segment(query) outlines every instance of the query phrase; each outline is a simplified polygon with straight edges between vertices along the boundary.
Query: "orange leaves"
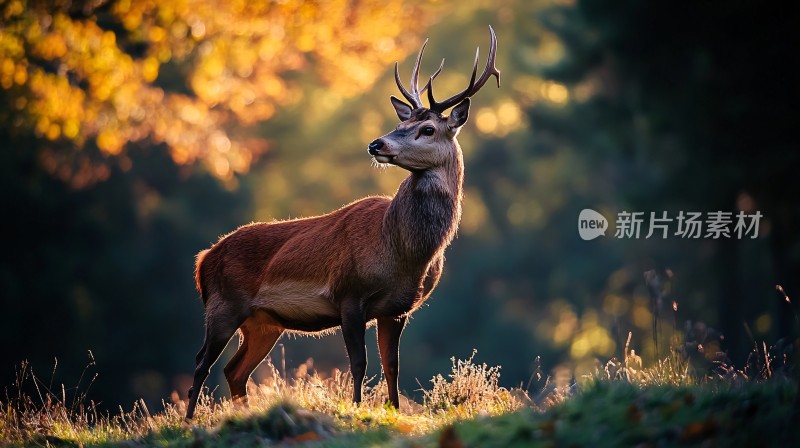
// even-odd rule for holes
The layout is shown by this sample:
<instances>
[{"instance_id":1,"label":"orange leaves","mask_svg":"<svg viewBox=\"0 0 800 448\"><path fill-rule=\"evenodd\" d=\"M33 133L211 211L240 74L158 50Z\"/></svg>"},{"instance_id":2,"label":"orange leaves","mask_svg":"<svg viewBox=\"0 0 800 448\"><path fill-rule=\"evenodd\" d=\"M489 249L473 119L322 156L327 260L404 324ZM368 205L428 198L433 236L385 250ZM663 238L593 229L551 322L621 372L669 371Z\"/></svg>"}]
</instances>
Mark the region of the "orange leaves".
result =
<instances>
[{"instance_id":1,"label":"orange leaves","mask_svg":"<svg viewBox=\"0 0 800 448\"><path fill-rule=\"evenodd\" d=\"M11 89L15 84L20 85L24 84L27 80L27 65L24 61L16 65L12 59L5 59L0 66L0 85L5 89Z\"/></svg>"},{"instance_id":2,"label":"orange leaves","mask_svg":"<svg viewBox=\"0 0 800 448\"><path fill-rule=\"evenodd\" d=\"M108 128L101 131L96 138L96 142L99 148L110 155L118 155L121 151L124 143L120 137L120 133L114 128Z\"/></svg>"},{"instance_id":3,"label":"orange leaves","mask_svg":"<svg viewBox=\"0 0 800 448\"><path fill-rule=\"evenodd\" d=\"M61 128L64 128L64 136L74 139L78 137L80 124L85 115L82 105L85 96L82 90L70 85L66 79L49 76L36 66L32 71L26 84L30 93L30 98L25 101L23 107L35 120L35 131L37 135L45 137L50 140L55 140L61 136Z\"/></svg>"},{"instance_id":4,"label":"orange leaves","mask_svg":"<svg viewBox=\"0 0 800 448\"><path fill-rule=\"evenodd\" d=\"M32 48L32 55L48 60L60 58L66 55L67 51L67 47L63 37L57 34L48 34L36 42Z\"/></svg>"},{"instance_id":5,"label":"orange leaves","mask_svg":"<svg viewBox=\"0 0 800 448\"><path fill-rule=\"evenodd\" d=\"M277 2L262 0L176 0L171 2L116 0L99 17L90 9L75 10L69 2L31 4L24 0L14 0L0 7L0 15L8 21L0 31L0 87L12 96L14 122L45 140L62 142L59 147L79 155L85 144L95 145L105 156L121 156L130 142L164 143L177 163L186 164L202 160L214 175L223 179L246 172L255 158L269 146L265 142L247 137L249 126L272 118L284 107L300 99L309 79L300 73L312 67L324 89L342 98L363 91L395 60L400 59L419 42L409 38L407 30L420 31L423 14L399 0L367 1L334 0L323 4L297 1ZM72 156L47 160L68 160L74 165ZM62 179L66 168L55 167Z\"/></svg>"}]
</instances>

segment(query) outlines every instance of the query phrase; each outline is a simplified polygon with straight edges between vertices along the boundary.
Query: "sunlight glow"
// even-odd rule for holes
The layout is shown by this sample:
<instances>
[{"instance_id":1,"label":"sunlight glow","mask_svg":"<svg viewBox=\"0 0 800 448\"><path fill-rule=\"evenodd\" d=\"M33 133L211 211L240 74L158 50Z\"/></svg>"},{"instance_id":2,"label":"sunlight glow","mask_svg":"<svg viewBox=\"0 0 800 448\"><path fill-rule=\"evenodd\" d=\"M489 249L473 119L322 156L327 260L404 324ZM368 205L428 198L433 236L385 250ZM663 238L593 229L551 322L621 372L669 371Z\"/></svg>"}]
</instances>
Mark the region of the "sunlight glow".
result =
<instances>
[{"instance_id":1,"label":"sunlight glow","mask_svg":"<svg viewBox=\"0 0 800 448\"><path fill-rule=\"evenodd\" d=\"M519 105L515 102L509 100L496 107L485 107L478 110L476 117L476 125L479 132L501 137L523 126L523 115Z\"/></svg>"},{"instance_id":2,"label":"sunlight glow","mask_svg":"<svg viewBox=\"0 0 800 448\"><path fill-rule=\"evenodd\" d=\"M507 101L500 105L497 111L498 118L500 125L506 128L516 128L520 126L522 116L522 112L518 104L511 101Z\"/></svg>"},{"instance_id":3,"label":"sunlight glow","mask_svg":"<svg viewBox=\"0 0 800 448\"><path fill-rule=\"evenodd\" d=\"M613 354L616 346L607 329L599 322L598 315L593 311L587 311L580 320L580 325L581 329L575 337L570 347L570 354L575 360L589 356L609 356Z\"/></svg>"},{"instance_id":4,"label":"sunlight glow","mask_svg":"<svg viewBox=\"0 0 800 448\"><path fill-rule=\"evenodd\" d=\"M544 97L551 102L561 105L565 104L569 99L569 92L566 86L558 83L552 82L545 82L542 87L541 92Z\"/></svg>"},{"instance_id":5,"label":"sunlight glow","mask_svg":"<svg viewBox=\"0 0 800 448\"><path fill-rule=\"evenodd\" d=\"M496 115L493 109L486 107L479 109L476 118L476 125L479 131L484 134L492 134L496 132L498 128L498 120Z\"/></svg>"},{"instance_id":6,"label":"sunlight glow","mask_svg":"<svg viewBox=\"0 0 800 448\"><path fill-rule=\"evenodd\" d=\"M558 322L553 331L553 340L556 345L562 345L569 341L573 336L578 326L578 321L577 317L573 311L569 309L565 309L558 317Z\"/></svg>"}]
</instances>

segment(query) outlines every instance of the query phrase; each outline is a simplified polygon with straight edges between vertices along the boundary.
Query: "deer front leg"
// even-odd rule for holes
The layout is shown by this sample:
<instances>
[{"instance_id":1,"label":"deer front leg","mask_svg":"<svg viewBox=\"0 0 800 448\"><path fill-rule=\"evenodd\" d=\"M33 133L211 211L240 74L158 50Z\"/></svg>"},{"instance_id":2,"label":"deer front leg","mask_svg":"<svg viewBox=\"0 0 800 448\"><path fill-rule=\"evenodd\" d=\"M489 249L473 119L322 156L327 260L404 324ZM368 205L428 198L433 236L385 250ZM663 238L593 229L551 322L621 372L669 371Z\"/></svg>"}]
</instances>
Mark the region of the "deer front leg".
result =
<instances>
[{"instance_id":1,"label":"deer front leg","mask_svg":"<svg viewBox=\"0 0 800 448\"><path fill-rule=\"evenodd\" d=\"M398 376L399 378L399 344L401 335L406 323L406 316L397 318L391 317L381 317L377 319L377 329L379 350L384 373L388 388L389 402L397 409L399 409Z\"/></svg>"},{"instance_id":2,"label":"deer front leg","mask_svg":"<svg viewBox=\"0 0 800 448\"><path fill-rule=\"evenodd\" d=\"M350 368L354 383L353 401L359 404L362 400L362 388L366 373L367 363L367 358L365 342L366 320L364 315L357 303L350 306L342 306L342 331L350 363Z\"/></svg>"}]
</instances>

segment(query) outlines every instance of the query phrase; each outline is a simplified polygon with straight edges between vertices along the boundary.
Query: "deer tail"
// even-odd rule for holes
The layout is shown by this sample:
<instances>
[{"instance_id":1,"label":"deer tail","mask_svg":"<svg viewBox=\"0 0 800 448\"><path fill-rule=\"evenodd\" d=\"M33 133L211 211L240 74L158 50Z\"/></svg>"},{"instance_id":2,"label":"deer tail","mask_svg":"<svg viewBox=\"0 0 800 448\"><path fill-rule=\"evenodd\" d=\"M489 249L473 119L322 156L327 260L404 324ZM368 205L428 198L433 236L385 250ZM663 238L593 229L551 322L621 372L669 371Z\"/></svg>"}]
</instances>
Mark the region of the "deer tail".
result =
<instances>
[{"instance_id":1,"label":"deer tail","mask_svg":"<svg viewBox=\"0 0 800 448\"><path fill-rule=\"evenodd\" d=\"M207 288L204 287L203 282L203 263L207 254L211 250L207 249L202 251L198 253L196 257L195 274L195 279L196 287L199 293L203 304L205 305L207 301Z\"/></svg>"}]
</instances>

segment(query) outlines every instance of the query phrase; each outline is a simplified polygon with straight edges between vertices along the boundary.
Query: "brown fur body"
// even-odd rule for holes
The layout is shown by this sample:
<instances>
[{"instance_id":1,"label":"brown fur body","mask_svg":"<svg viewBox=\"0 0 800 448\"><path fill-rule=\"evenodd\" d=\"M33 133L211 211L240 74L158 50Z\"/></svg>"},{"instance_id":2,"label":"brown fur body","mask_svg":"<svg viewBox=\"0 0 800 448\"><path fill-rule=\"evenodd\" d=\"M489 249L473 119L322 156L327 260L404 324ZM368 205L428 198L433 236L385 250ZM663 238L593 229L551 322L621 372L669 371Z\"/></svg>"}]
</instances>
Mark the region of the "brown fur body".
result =
<instances>
[{"instance_id":1,"label":"brown fur body","mask_svg":"<svg viewBox=\"0 0 800 448\"><path fill-rule=\"evenodd\" d=\"M391 404L398 408L399 341L408 317L430 296L442 273L445 249L456 235L461 216L463 173L463 156L456 137L469 116L470 98L492 76L500 77L494 65L497 38L490 27L492 41L487 67L476 81L477 57L468 89L442 102L435 102L431 84L441 67L426 85L431 108L423 107L417 82L422 49L418 56L412 76L411 93L403 87L396 70L398 86L410 105L391 96L391 102L401 122L396 129L367 145L376 163L396 165L411 172L393 197L367 197L322 216L280 222L248 224L236 230L197 256L196 283L205 307L206 333L202 349L197 353L194 380L189 396L186 419L192 420L201 386L234 333L240 332L239 349L223 369L233 398L246 399L246 383L253 370L261 363L284 332L319 333L341 326L354 383L353 400L360 403L366 370L365 328L376 321L381 361ZM449 117L441 114L452 106Z\"/></svg>"},{"instance_id":2,"label":"brown fur body","mask_svg":"<svg viewBox=\"0 0 800 448\"><path fill-rule=\"evenodd\" d=\"M286 330L302 332L321 332L341 325L341 301L357 301L367 321L383 316L396 317L412 313L428 298L441 276L445 248L455 236L461 209L461 170L459 165L447 176L452 183L445 188L438 187L432 173L414 173L404 181L394 201L387 197L367 197L326 215L288 221L248 224L225 236L210 249L202 252L197 256L196 283L208 310L222 309L234 320L246 319L259 310L269 315L266 322ZM281 303L286 294L293 296L289 304ZM281 291L283 284L290 290Z\"/></svg>"},{"instance_id":3,"label":"brown fur body","mask_svg":"<svg viewBox=\"0 0 800 448\"><path fill-rule=\"evenodd\" d=\"M377 320L378 340L391 403L399 407L397 385L400 337L408 316L428 298L440 279L444 261L444 251L456 234L461 215L463 172L462 154L455 137L459 129L438 113L416 110L397 130L383 137L386 141L381 154L391 154L393 164L409 169L411 173L393 197L367 197L326 215L295 220L245 225L223 237L209 249L198 253L195 278L205 307L206 337L197 359L194 384L189 394L187 420L193 417L198 391L212 366L237 329L240 334L239 350L224 368L232 397L246 399L246 384L250 374L261 363L284 332L321 333L341 326L354 378L354 401L359 401L366 368L365 326ZM433 143L413 141L421 148L408 148L408 142L422 126L435 124L440 133Z\"/></svg>"}]
</instances>

